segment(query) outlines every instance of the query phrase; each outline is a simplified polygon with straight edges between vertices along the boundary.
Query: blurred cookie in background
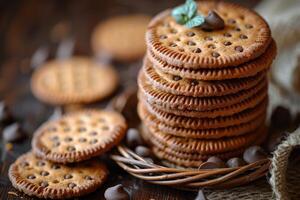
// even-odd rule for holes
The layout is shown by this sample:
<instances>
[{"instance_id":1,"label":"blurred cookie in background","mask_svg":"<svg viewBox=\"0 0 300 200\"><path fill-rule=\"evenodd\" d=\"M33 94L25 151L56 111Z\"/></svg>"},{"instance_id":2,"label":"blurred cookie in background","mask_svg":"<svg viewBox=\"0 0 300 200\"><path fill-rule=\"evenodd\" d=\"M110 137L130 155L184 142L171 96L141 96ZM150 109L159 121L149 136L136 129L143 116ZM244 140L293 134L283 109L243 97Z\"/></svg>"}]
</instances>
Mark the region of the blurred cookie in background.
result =
<instances>
[{"instance_id":1,"label":"blurred cookie in background","mask_svg":"<svg viewBox=\"0 0 300 200\"><path fill-rule=\"evenodd\" d=\"M114 68L111 66L98 63L87 57L70 57L72 58L61 60L54 60L46 63L35 71L31 79L31 88L34 95L40 100L46 103L54 105L85 104L101 100L107 97L113 93L117 87L119 82L118 75Z\"/></svg>"},{"instance_id":2,"label":"blurred cookie in background","mask_svg":"<svg viewBox=\"0 0 300 200\"><path fill-rule=\"evenodd\" d=\"M105 21L101 22L95 29L92 35L91 41L91 45L97 57L99 56L101 57L104 55L109 56L114 59L123 62L127 62L134 61L142 57L146 51L145 34L147 26L150 20L150 17L145 15L139 14L133 14L135 15L118 16L110 18Z\"/></svg>"}]
</instances>

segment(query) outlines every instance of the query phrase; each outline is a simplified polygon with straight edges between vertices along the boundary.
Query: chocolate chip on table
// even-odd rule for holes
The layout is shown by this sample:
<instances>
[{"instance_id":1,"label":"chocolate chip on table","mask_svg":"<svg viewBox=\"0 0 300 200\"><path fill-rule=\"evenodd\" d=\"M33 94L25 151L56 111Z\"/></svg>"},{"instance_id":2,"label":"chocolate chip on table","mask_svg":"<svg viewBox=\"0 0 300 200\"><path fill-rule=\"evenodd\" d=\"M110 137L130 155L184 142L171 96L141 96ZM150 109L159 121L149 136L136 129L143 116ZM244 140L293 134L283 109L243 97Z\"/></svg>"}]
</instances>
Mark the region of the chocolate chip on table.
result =
<instances>
[{"instance_id":1,"label":"chocolate chip on table","mask_svg":"<svg viewBox=\"0 0 300 200\"><path fill-rule=\"evenodd\" d=\"M142 157L150 157L152 156L152 152L151 151L148 147L142 146L137 146L135 149L136 154Z\"/></svg>"},{"instance_id":2,"label":"chocolate chip on table","mask_svg":"<svg viewBox=\"0 0 300 200\"><path fill-rule=\"evenodd\" d=\"M119 184L117 185L106 189L106 190L104 194L105 199L108 200L129 200L130 198L129 194L128 193L121 184Z\"/></svg>"},{"instance_id":3,"label":"chocolate chip on table","mask_svg":"<svg viewBox=\"0 0 300 200\"><path fill-rule=\"evenodd\" d=\"M13 122L13 120L14 120L11 112L8 107L4 101L1 101L0 104L0 125L3 126L7 125Z\"/></svg>"},{"instance_id":4,"label":"chocolate chip on table","mask_svg":"<svg viewBox=\"0 0 300 200\"><path fill-rule=\"evenodd\" d=\"M252 146L248 148L247 148L244 153L243 155L243 159L248 163L253 163L260 160L264 159L268 157L265 151L259 146Z\"/></svg>"},{"instance_id":5,"label":"chocolate chip on table","mask_svg":"<svg viewBox=\"0 0 300 200\"><path fill-rule=\"evenodd\" d=\"M226 164L227 164L227 166L231 168L240 167L246 165L246 162L241 158L236 157L229 159Z\"/></svg>"},{"instance_id":6,"label":"chocolate chip on table","mask_svg":"<svg viewBox=\"0 0 300 200\"><path fill-rule=\"evenodd\" d=\"M208 15L205 17L205 21L204 24L201 25L201 28L208 31L215 30L219 30L224 28L225 26L224 20L214 11L209 11Z\"/></svg>"},{"instance_id":7,"label":"chocolate chip on table","mask_svg":"<svg viewBox=\"0 0 300 200\"><path fill-rule=\"evenodd\" d=\"M136 146L144 144L143 143L143 141L137 129L131 128L127 131L126 137L126 141L127 145L131 148L135 148Z\"/></svg>"},{"instance_id":8,"label":"chocolate chip on table","mask_svg":"<svg viewBox=\"0 0 300 200\"><path fill-rule=\"evenodd\" d=\"M280 131L270 130L273 132L269 133L269 137L266 144L266 149L267 147L268 152L272 152L276 150L277 146L291 133Z\"/></svg>"},{"instance_id":9,"label":"chocolate chip on table","mask_svg":"<svg viewBox=\"0 0 300 200\"><path fill-rule=\"evenodd\" d=\"M219 158L215 156L211 156L213 157L208 158L208 160L200 165L199 168L200 169L209 169L224 168L226 167L225 163Z\"/></svg>"},{"instance_id":10,"label":"chocolate chip on table","mask_svg":"<svg viewBox=\"0 0 300 200\"><path fill-rule=\"evenodd\" d=\"M195 199L196 200L206 200L206 198L204 194L203 190L199 190L197 195Z\"/></svg>"},{"instance_id":11,"label":"chocolate chip on table","mask_svg":"<svg viewBox=\"0 0 300 200\"><path fill-rule=\"evenodd\" d=\"M3 133L3 140L6 142L16 142L20 141L26 137L26 133L24 131L21 127L19 123L14 123L4 128Z\"/></svg>"},{"instance_id":12,"label":"chocolate chip on table","mask_svg":"<svg viewBox=\"0 0 300 200\"><path fill-rule=\"evenodd\" d=\"M47 187L49 185L48 182L44 181L43 180L40 184L41 187Z\"/></svg>"},{"instance_id":13,"label":"chocolate chip on table","mask_svg":"<svg viewBox=\"0 0 300 200\"><path fill-rule=\"evenodd\" d=\"M59 119L63 116L63 112L61 108L60 107L56 107L53 112L51 116L50 116L48 120L55 120Z\"/></svg>"},{"instance_id":14,"label":"chocolate chip on table","mask_svg":"<svg viewBox=\"0 0 300 200\"><path fill-rule=\"evenodd\" d=\"M273 111L271 115L271 126L275 128L284 129L288 128L291 124L292 120L292 117L289 109L283 106L277 106Z\"/></svg>"}]
</instances>

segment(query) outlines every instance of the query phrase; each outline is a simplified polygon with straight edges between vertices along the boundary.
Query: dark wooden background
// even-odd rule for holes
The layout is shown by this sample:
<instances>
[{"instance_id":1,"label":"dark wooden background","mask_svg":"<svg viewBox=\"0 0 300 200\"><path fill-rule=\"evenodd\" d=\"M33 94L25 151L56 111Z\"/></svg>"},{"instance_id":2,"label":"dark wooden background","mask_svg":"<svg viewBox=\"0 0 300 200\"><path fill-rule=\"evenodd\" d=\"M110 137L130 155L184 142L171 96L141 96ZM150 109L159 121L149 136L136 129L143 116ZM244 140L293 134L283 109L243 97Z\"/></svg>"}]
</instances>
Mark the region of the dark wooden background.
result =
<instances>
[{"instance_id":1,"label":"dark wooden background","mask_svg":"<svg viewBox=\"0 0 300 200\"><path fill-rule=\"evenodd\" d=\"M164 0L158 0L154 1L146 0L100 0L84 1L76 0L72 1L52 0L30 0L22 1L9 0L5 1L0 1L0 100L4 100L8 103L17 119L26 131L28 135L27 139L19 143L14 144L12 151L6 151L4 142L0 136L0 153L1 157L0 166L0 199L34 199L20 193L13 189L7 175L7 171L10 164L21 154L30 150L30 141L32 133L42 122L46 121L53 111L53 107L48 106L40 102L33 97L30 91L29 83L30 77L34 67L36 67L44 61L58 57L67 57L73 54L92 56L90 45L90 35L95 25L100 21L113 15L133 13L144 13L153 15L166 8L172 7L183 2L176 0L172 1ZM145 200L153 199L157 200L164 199L183 199L187 200L195 198L196 193L176 190L161 186L152 185L132 177L120 169L111 161L109 161L110 174L109 179L101 189L81 199L104 199L103 194L104 190L109 186L121 183L125 185L126 189L130 191L132 199ZM134 63L113 63L120 72L122 77L120 91L128 85L135 84L136 74L141 62L139 61ZM253 6L259 1L250 0L239 2L249 7ZM9 191L17 192L18 196L8 194ZM107 101L99 104L99 106L104 106Z\"/></svg>"}]
</instances>

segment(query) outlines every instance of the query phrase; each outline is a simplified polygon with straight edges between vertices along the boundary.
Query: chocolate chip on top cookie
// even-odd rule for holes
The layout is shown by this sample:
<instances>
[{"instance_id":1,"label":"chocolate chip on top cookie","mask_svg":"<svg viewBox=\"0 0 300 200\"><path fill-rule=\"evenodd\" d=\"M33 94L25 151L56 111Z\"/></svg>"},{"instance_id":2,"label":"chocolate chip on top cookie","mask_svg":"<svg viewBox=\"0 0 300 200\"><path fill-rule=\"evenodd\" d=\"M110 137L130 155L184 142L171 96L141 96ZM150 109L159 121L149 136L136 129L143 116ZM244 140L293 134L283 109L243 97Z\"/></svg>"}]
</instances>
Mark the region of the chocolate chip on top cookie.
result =
<instances>
[{"instance_id":1,"label":"chocolate chip on top cookie","mask_svg":"<svg viewBox=\"0 0 300 200\"><path fill-rule=\"evenodd\" d=\"M110 111L103 111L87 110L70 114L63 117L58 120L47 122L38 129L34 135L32 142L32 147L35 154L48 160L60 163L71 163L89 159L99 155L107 151L120 142L125 134L127 126L124 119L120 114Z\"/></svg>"}]
</instances>

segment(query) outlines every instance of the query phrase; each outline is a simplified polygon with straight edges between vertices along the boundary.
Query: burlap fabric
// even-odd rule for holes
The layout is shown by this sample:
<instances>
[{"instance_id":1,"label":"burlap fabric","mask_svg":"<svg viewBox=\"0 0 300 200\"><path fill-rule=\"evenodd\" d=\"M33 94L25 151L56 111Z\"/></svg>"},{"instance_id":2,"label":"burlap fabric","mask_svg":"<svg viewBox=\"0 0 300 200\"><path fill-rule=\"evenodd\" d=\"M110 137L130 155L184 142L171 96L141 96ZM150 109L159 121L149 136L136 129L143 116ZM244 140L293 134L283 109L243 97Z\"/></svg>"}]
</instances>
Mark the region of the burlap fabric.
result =
<instances>
[{"instance_id":1,"label":"burlap fabric","mask_svg":"<svg viewBox=\"0 0 300 200\"><path fill-rule=\"evenodd\" d=\"M268 177L263 178L248 185L234 188L233 189L215 190L204 190L205 195L208 200L219 200L223 199L238 200L268 200L272 199L285 200L300 200L300 164L299 160L300 156L299 152L297 152L297 148L300 144L300 128L293 133L284 141L278 146L277 150L273 153L272 163Z\"/></svg>"}]
</instances>

